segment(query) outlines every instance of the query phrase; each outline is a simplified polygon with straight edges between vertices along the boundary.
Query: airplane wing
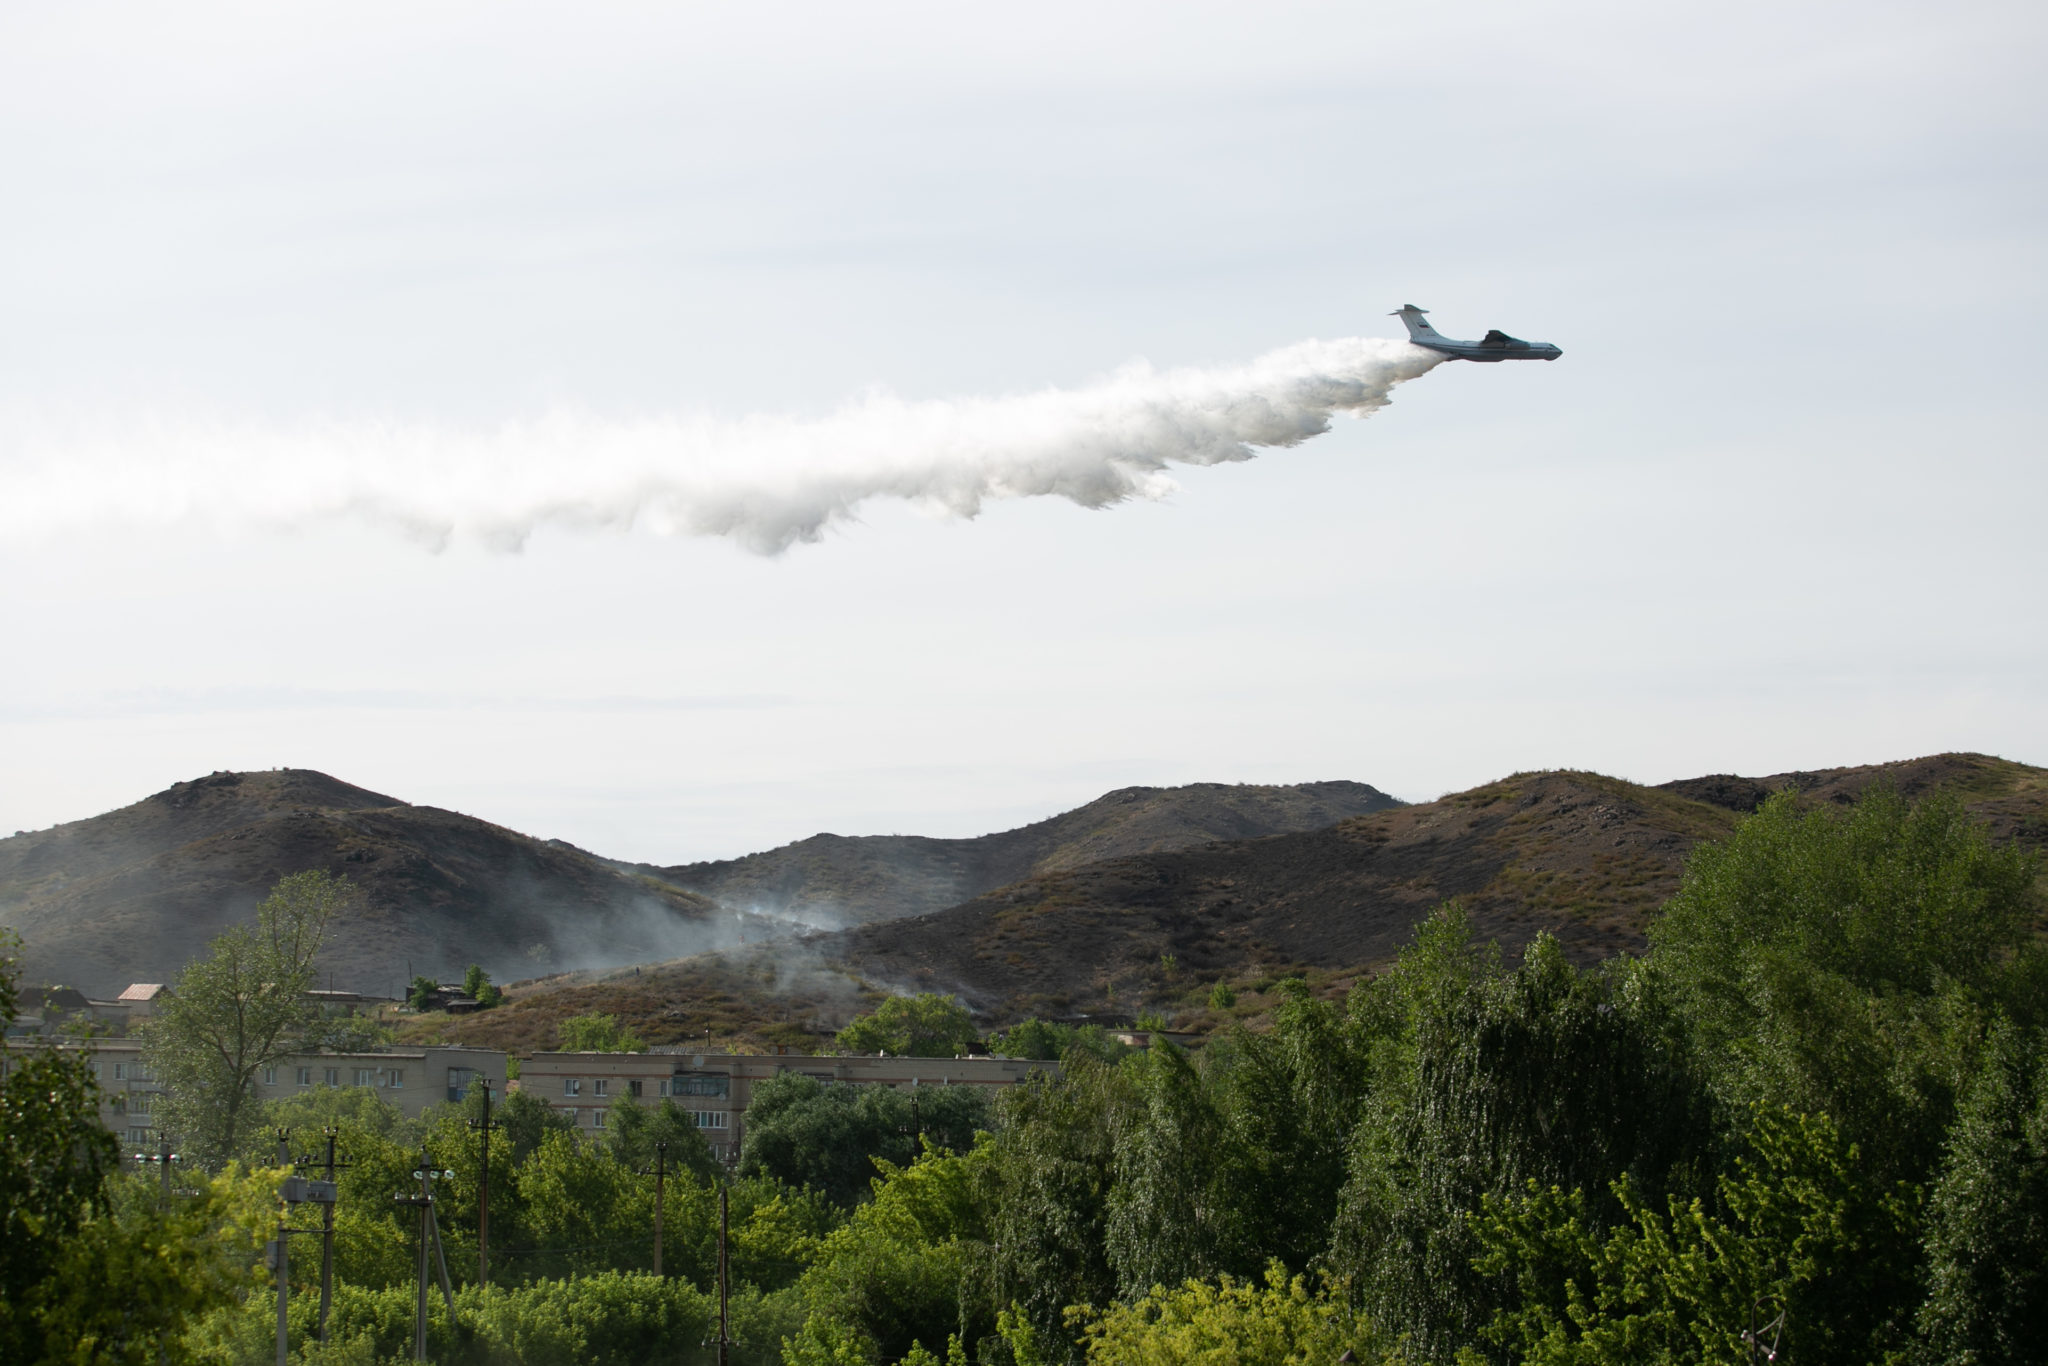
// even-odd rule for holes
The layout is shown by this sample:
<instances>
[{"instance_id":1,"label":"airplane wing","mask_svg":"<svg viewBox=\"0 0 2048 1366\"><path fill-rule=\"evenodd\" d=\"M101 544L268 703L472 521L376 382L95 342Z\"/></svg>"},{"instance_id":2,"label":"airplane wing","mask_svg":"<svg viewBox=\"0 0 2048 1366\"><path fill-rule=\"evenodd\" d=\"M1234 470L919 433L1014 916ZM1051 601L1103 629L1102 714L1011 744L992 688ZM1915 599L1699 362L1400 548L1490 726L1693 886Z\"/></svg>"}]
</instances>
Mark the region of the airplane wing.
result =
<instances>
[{"instance_id":1,"label":"airplane wing","mask_svg":"<svg viewBox=\"0 0 2048 1366\"><path fill-rule=\"evenodd\" d=\"M1497 329L1488 331L1481 341L1480 345L1504 347L1515 340Z\"/></svg>"}]
</instances>

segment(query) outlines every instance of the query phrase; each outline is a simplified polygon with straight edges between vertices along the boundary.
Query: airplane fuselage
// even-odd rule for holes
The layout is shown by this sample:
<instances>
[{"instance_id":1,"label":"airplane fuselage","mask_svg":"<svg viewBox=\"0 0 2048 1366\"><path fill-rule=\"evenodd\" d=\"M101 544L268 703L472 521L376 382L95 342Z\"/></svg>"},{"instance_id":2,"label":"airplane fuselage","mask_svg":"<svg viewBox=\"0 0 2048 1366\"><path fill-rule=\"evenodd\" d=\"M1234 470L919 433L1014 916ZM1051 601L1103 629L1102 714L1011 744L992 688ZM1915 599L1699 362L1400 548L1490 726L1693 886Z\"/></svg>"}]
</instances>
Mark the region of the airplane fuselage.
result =
<instances>
[{"instance_id":1,"label":"airplane fuselage","mask_svg":"<svg viewBox=\"0 0 2048 1366\"><path fill-rule=\"evenodd\" d=\"M1450 357L1479 362L1496 362L1506 360L1554 360L1562 355L1561 349L1553 344L1526 342L1493 329L1477 342L1447 338L1436 332L1423 316L1427 311L1407 304L1393 315L1403 318L1412 343Z\"/></svg>"},{"instance_id":2,"label":"airplane fuselage","mask_svg":"<svg viewBox=\"0 0 2048 1366\"><path fill-rule=\"evenodd\" d=\"M1563 354L1555 344L1526 342L1508 337L1501 345L1479 341L1463 341L1448 339L1433 341L1417 340L1413 343L1455 358L1481 362L1497 362L1507 360L1555 360Z\"/></svg>"}]
</instances>

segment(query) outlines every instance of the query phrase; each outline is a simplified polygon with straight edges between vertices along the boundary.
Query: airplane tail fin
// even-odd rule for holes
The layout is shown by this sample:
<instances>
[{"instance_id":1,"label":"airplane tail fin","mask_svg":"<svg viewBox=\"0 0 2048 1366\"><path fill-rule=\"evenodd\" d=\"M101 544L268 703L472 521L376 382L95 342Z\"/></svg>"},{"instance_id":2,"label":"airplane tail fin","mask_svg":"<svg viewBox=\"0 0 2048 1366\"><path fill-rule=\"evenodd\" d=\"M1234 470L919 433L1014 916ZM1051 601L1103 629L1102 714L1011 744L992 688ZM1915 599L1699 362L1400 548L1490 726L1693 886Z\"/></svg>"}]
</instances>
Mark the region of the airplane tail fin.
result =
<instances>
[{"instance_id":1,"label":"airplane tail fin","mask_svg":"<svg viewBox=\"0 0 2048 1366\"><path fill-rule=\"evenodd\" d=\"M1439 341L1443 339L1423 316L1427 311L1409 303L1393 314L1402 319L1412 341Z\"/></svg>"}]
</instances>

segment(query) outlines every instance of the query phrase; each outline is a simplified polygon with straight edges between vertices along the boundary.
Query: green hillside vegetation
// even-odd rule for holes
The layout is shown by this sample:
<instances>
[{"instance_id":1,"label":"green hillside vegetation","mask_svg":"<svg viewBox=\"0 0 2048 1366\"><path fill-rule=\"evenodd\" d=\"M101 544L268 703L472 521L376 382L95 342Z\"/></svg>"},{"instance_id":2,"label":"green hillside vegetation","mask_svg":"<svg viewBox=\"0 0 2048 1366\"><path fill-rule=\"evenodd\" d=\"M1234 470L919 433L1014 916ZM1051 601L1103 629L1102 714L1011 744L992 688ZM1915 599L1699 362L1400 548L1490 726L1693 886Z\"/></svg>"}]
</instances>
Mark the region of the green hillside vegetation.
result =
<instances>
[{"instance_id":1,"label":"green hillside vegetation","mask_svg":"<svg viewBox=\"0 0 2048 1366\"><path fill-rule=\"evenodd\" d=\"M716 1195L723 1184L732 1206L739 1360L793 1366L1123 1366L1239 1362L1582 1363L1942 1363L2001 1366L2037 1361L2048 1324L2048 967L2037 854L1990 831L1961 797L1866 786L1855 803L1777 795L1693 853L1639 954L1579 964L1561 937L1539 932L1512 958L1455 902L1432 909L1387 966L1334 998L1292 978L1269 983L1268 1029L1226 1029L1201 1050L1098 1051L1051 1025L1014 1032L1068 1043L1061 1072L1004 1091L989 1114L899 1117L904 1096L794 1082L756 1097L760 1134L734 1177L715 1170L680 1111L641 1109L596 1144L578 1141L537 1099L507 1100L493 1169L493 1294L463 1289L452 1323L437 1310L436 1361L707 1361ZM254 1261L267 1217L260 1143L162 1205L147 1180L107 1174L108 1152L77 1140L91 1082L42 1057L32 1080L61 1112L0 1152L10 1241L1 1257L6 1360L270 1361L274 1308ZM322 1360L394 1360L406 1349L412 1249L392 1199L422 1150L457 1174L444 1187L451 1273L473 1279L478 1138L458 1108L408 1127L361 1093L331 1092L267 1118L345 1135L335 1344ZM652 1179L642 1174L656 1132L683 1158L664 1207L666 1278L651 1277ZM9 1120L27 1110L10 1077Z\"/></svg>"}]
</instances>

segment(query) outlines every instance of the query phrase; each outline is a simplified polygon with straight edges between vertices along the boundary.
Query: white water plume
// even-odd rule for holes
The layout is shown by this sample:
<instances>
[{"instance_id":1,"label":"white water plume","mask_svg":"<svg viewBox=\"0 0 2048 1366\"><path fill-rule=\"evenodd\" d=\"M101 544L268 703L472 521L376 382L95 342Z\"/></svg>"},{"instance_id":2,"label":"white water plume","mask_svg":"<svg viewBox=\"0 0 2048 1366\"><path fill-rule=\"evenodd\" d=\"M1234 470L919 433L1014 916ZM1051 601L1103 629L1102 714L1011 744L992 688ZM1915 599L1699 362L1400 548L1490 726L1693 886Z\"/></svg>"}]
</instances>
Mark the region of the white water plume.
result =
<instances>
[{"instance_id":1,"label":"white water plume","mask_svg":"<svg viewBox=\"0 0 2048 1366\"><path fill-rule=\"evenodd\" d=\"M12 540L118 525L293 526L342 516L383 523L436 548L463 537L514 550L540 527L646 529L662 535L725 536L756 552L774 555L853 518L867 500L893 496L933 512L971 518L991 499L1056 495L1093 509L1173 491L1166 467L1248 460L1261 448L1292 446L1328 430L1332 413L1364 416L1386 405L1395 385L1433 369L1444 357L1406 342L1359 338L1298 343L1239 367L1158 371L1138 362L1089 387L989 398L917 402L874 393L823 419L674 417L619 422L563 414L479 431L426 425L334 422L285 427L165 422L8 440L0 535Z\"/></svg>"}]
</instances>

